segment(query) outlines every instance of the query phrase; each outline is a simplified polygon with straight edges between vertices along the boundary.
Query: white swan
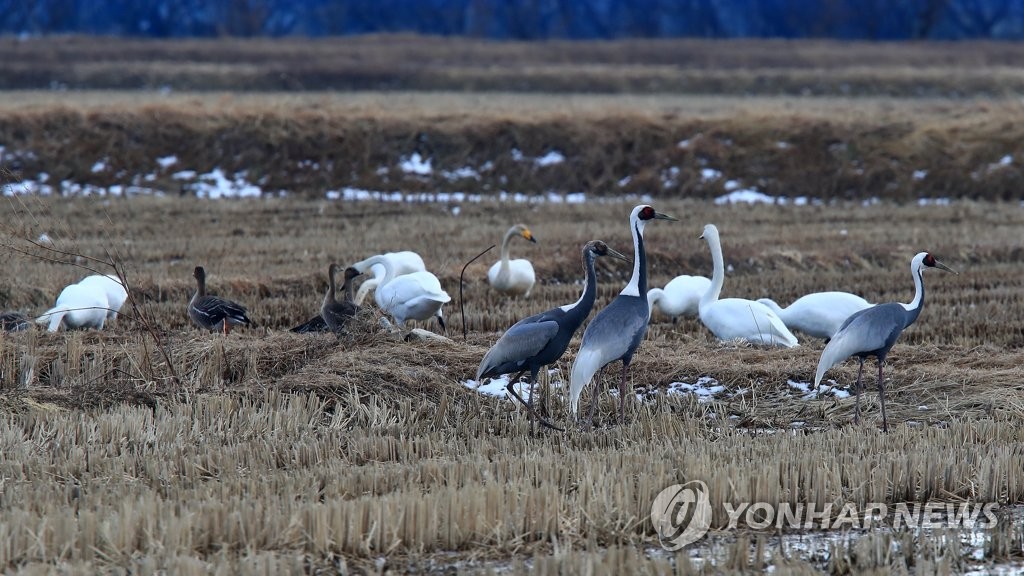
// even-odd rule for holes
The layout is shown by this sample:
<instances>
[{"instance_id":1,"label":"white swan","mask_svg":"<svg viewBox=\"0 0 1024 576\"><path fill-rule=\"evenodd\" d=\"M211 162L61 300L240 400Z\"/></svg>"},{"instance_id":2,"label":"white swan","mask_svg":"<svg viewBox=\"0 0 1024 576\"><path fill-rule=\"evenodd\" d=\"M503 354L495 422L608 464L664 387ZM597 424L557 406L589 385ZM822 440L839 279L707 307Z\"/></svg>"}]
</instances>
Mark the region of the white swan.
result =
<instances>
[{"instance_id":1,"label":"white swan","mask_svg":"<svg viewBox=\"0 0 1024 576\"><path fill-rule=\"evenodd\" d=\"M92 286L104 291L107 297L108 305L108 309L106 315L107 319L116 319L119 311L123 305L127 298L127 291L117 276L113 274L106 275L91 275L84 278L78 282L79 285L88 286Z\"/></svg>"},{"instance_id":2,"label":"white swan","mask_svg":"<svg viewBox=\"0 0 1024 576\"><path fill-rule=\"evenodd\" d=\"M415 272L427 271L424 262L420 255L412 251L402 251L380 254L392 264L396 277ZM359 287L355 296L354 301L357 305L361 304L369 292L378 286L385 275L385 269L383 264L375 264L370 267L372 277L362 282ZM365 260L353 266L354 268L366 261Z\"/></svg>"},{"instance_id":3,"label":"white swan","mask_svg":"<svg viewBox=\"0 0 1024 576\"><path fill-rule=\"evenodd\" d=\"M501 260L493 264L488 271L488 281L493 288L501 292L528 297L535 282L535 274L532 264L526 259L509 260L509 244L511 239L516 236L520 236L536 244L536 240L529 229L524 224L516 224L505 233L501 248Z\"/></svg>"},{"instance_id":4,"label":"white swan","mask_svg":"<svg viewBox=\"0 0 1024 576\"><path fill-rule=\"evenodd\" d=\"M699 315L699 303L701 298L711 285L711 280L701 276L680 275L674 278L662 288L653 288L648 291L647 297L651 313L656 308L663 314L670 317L674 324L680 316L695 317Z\"/></svg>"},{"instance_id":5,"label":"white swan","mask_svg":"<svg viewBox=\"0 0 1024 576\"><path fill-rule=\"evenodd\" d=\"M780 308L776 302L768 298L764 298L757 300L771 309L781 318L788 328L798 330L811 336L826 339L831 338L847 318L859 311L870 307L873 305L859 296L846 292L830 291L809 294L799 298L786 308Z\"/></svg>"},{"instance_id":6,"label":"white swan","mask_svg":"<svg viewBox=\"0 0 1024 576\"><path fill-rule=\"evenodd\" d=\"M701 237L706 240L711 251L714 266L711 286L700 299L699 312L701 320L716 337L721 340L742 339L755 344L795 347L798 343L797 338L790 332L779 316L766 306L758 302L746 299L730 298L718 300L724 280L724 265L718 229L713 224L707 224Z\"/></svg>"},{"instance_id":7,"label":"white swan","mask_svg":"<svg viewBox=\"0 0 1024 576\"><path fill-rule=\"evenodd\" d=\"M399 328L405 330L404 323L408 320L427 320L435 315L444 331L445 325L442 317L441 306L451 300L450 296L442 289L439 281L435 275L429 272L423 271L397 276L391 261L382 255L376 255L352 266L362 273L375 264L382 264L385 269L384 277L375 292L375 300L381 310L391 315Z\"/></svg>"},{"instance_id":8,"label":"white swan","mask_svg":"<svg viewBox=\"0 0 1024 576\"><path fill-rule=\"evenodd\" d=\"M94 286L77 284L73 284L64 288L58 297L55 306L36 319L37 324L48 324L48 332L56 332L62 325L65 329L78 328L95 328L101 331L107 316L108 302L105 290Z\"/></svg>"}]
</instances>

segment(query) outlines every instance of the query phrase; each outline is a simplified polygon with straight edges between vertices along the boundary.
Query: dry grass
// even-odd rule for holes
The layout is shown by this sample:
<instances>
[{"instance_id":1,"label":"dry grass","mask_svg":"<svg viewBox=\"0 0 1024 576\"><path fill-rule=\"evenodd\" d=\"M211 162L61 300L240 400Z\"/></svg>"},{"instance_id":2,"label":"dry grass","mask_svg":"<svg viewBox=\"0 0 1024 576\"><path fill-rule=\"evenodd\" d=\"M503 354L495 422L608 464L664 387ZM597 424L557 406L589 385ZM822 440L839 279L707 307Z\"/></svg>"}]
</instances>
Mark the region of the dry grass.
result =
<instances>
[{"instance_id":1,"label":"dry grass","mask_svg":"<svg viewBox=\"0 0 1024 576\"><path fill-rule=\"evenodd\" d=\"M148 337L128 315L104 332L0 334L0 474L5 521L0 526L0 566L10 571L88 573L117 566L134 572L483 571L558 573L696 573L703 569L687 556L661 553L647 516L654 496L666 485L695 478L708 482L721 529L721 501L812 502L1024 501L1022 350L1024 342L1019 236L1024 213L1018 205L962 202L949 206L718 207L695 201L657 200L656 206L683 221L651 225L647 235L653 286L681 273L709 273L710 259L698 234L706 221L719 224L728 264L727 295L789 299L826 288L855 291L874 301L910 299L909 257L927 248L962 275L927 274L927 309L892 352L888 405L893 434L879 433L877 395L865 394L866 426L851 426L852 400L800 400L785 381L811 379L822 344L810 340L790 351L718 344L693 320L674 326L657 317L630 374L637 392L710 374L729 392L710 404L672 395L630 405L628 426L609 426L617 399L604 395L597 431L530 436L522 411L462 386L500 330L526 314L576 299L580 245L594 237L628 253L627 204L559 205L464 205L457 217L444 205L396 205L276 199L212 202L173 198L119 200L26 198L4 201L5 244L29 249L24 240L46 231L62 249L96 257L115 247L151 320L158 325L182 384L176 386ZM532 259L541 283L530 300L505 301L488 290L484 274L495 253L470 267L466 289L469 339L461 340L456 306L446 309L454 341L405 343L379 332L374 311L367 308L342 340L286 332L317 308L328 261L348 263L383 250L417 249L453 296L463 262L493 242L512 221L527 222L541 243L516 245L513 254ZM731 532L715 535L700 554L716 559L703 570L754 569L769 564L787 572L957 571L970 563L956 547L917 533L851 533L833 546L828 562L786 553L796 538ZM39 313L82 270L4 252L3 306ZM261 329L239 330L227 338L191 329L184 311L194 264L207 265L211 291L247 303ZM992 532L986 560L1020 559L1020 527L1011 522ZM621 288L629 271L620 264L601 262L600 306ZM850 362L829 374L846 385L856 372ZM566 419L561 394L550 405L557 422Z\"/></svg>"},{"instance_id":2,"label":"dry grass","mask_svg":"<svg viewBox=\"0 0 1024 576\"><path fill-rule=\"evenodd\" d=\"M386 35L336 39L210 40L172 41L76 37L19 40L11 38L0 40L0 88L13 89L62 87L116 89L240 90L417 90L805 95L986 96L1018 94L1024 86L1020 65L1024 50L1018 42L888 43L801 41L636 40L612 42L496 42L467 39Z\"/></svg>"},{"instance_id":3,"label":"dry grass","mask_svg":"<svg viewBox=\"0 0 1024 576\"><path fill-rule=\"evenodd\" d=\"M771 195L845 200L878 197L907 202L923 196L1000 200L1018 199L1024 178L1019 164L1024 156L1024 109L1018 99L956 101L952 100L750 99L709 100L674 97L528 97L439 94L276 95L152 95L91 93L41 97L34 93L17 96L0 108L0 184L47 175L51 184L139 185L188 194L188 187L171 176L179 170L242 172L268 192L282 191L314 198L349 186L371 190L433 192L440 190L492 194L503 190L532 193L585 191L589 194L654 193L661 197L712 198L726 193L725 184L732 178ZM416 152L433 162L433 173L426 177L402 173L398 162ZM566 156L563 163L540 168L532 161L554 150ZM478 177L450 179L443 173L468 167L478 172ZM175 154L179 163L162 169L155 159ZM700 175L706 168L720 170L722 178L706 179ZM107 169L94 173L95 163L102 162ZM517 149L527 160L515 159Z\"/></svg>"}]
</instances>

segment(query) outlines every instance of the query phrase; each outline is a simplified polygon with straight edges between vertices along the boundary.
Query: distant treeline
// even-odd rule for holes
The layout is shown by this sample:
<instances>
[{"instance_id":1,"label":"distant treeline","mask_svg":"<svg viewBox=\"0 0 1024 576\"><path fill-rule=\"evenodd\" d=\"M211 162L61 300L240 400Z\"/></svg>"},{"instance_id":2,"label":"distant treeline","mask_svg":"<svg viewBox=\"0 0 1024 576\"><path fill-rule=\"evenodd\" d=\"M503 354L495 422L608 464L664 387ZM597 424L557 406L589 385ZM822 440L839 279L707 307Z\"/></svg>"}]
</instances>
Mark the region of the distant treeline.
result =
<instances>
[{"instance_id":1,"label":"distant treeline","mask_svg":"<svg viewBox=\"0 0 1024 576\"><path fill-rule=\"evenodd\" d=\"M178 37L328 36L396 32L517 40L703 37L708 38L823 38L883 40L920 39L945 40L968 39L1019 39L1024 37L1024 1L1020 0L0 0L0 33L33 35L73 33L167 38Z\"/></svg>"}]
</instances>

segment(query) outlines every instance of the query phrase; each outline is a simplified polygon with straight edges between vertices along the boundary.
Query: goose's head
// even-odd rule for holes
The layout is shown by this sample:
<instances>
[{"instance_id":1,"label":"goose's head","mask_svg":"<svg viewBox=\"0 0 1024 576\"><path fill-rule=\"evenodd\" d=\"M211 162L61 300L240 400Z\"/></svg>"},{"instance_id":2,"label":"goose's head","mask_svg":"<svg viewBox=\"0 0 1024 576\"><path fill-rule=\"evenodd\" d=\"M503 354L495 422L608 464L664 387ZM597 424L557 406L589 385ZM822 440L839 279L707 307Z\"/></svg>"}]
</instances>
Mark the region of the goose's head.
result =
<instances>
[{"instance_id":1,"label":"goose's head","mask_svg":"<svg viewBox=\"0 0 1024 576\"><path fill-rule=\"evenodd\" d=\"M205 268L201 266L196 266L193 273L194 278L198 281L204 282L206 278Z\"/></svg>"},{"instance_id":2,"label":"goose's head","mask_svg":"<svg viewBox=\"0 0 1024 576\"><path fill-rule=\"evenodd\" d=\"M363 273L353 267L347 267L344 272L344 277L346 282L351 280L361 275Z\"/></svg>"}]
</instances>

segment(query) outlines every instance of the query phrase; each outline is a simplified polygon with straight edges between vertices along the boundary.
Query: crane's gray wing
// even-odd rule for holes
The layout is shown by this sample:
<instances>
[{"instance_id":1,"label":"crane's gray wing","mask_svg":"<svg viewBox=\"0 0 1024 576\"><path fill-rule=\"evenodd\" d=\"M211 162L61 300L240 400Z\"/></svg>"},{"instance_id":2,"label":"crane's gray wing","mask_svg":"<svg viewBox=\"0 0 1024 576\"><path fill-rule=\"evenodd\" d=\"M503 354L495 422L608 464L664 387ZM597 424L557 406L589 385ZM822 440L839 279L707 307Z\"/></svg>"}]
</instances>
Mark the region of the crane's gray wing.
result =
<instances>
[{"instance_id":1,"label":"crane's gray wing","mask_svg":"<svg viewBox=\"0 0 1024 576\"><path fill-rule=\"evenodd\" d=\"M819 382L828 369L852 355L871 352L892 346L895 339L904 328L906 320L906 311L900 304L889 303L862 310L849 317L824 348L817 368L815 384Z\"/></svg>"},{"instance_id":2,"label":"crane's gray wing","mask_svg":"<svg viewBox=\"0 0 1024 576\"><path fill-rule=\"evenodd\" d=\"M559 324L553 321L544 321L535 323L519 323L508 329L485 355L478 370L477 379L498 369L504 370L494 375L510 372L517 369L528 360L539 353L558 334ZM511 363L512 367L508 368Z\"/></svg>"}]
</instances>

